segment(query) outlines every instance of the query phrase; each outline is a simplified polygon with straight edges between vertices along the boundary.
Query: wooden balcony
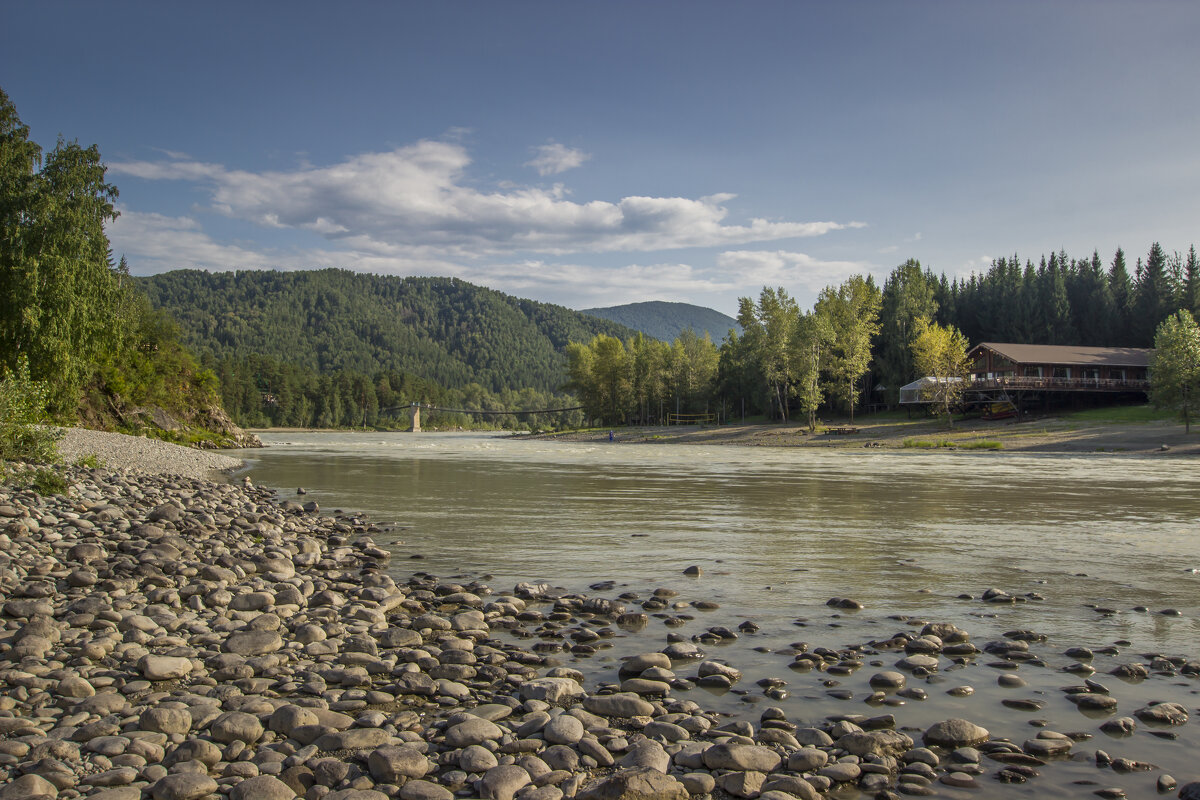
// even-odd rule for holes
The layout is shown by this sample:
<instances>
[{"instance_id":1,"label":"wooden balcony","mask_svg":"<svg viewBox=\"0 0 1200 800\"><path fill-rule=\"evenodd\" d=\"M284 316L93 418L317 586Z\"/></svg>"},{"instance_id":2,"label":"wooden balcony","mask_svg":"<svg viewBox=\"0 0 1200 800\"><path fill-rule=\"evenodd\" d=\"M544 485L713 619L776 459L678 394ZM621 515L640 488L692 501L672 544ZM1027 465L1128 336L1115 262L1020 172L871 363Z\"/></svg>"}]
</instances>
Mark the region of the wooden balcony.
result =
<instances>
[{"instance_id":1,"label":"wooden balcony","mask_svg":"<svg viewBox=\"0 0 1200 800\"><path fill-rule=\"evenodd\" d=\"M995 378L970 379L965 387L967 391L1011 390L1016 391L1039 391L1098 392L1145 392L1150 390L1150 381L1145 379L1104 379L1073 377L999 377Z\"/></svg>"}]
</instances>

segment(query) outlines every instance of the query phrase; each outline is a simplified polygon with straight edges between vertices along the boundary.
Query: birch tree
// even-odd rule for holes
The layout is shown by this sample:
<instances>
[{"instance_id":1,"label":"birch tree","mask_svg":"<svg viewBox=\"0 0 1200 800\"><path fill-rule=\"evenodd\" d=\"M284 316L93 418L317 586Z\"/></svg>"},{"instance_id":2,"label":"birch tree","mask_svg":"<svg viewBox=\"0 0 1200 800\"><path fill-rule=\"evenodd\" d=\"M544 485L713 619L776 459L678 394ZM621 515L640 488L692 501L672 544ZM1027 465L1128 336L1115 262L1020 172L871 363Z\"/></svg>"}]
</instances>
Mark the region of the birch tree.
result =
<instances>
[{"instance_id":1,"label":"birch tree","mask_svg":"<svg viewBox=\"0 0 1200 800\"><path fill-rule=\"evenodd\" d=\"M1190 433L1190 413L1200 396L1200 329L1189 311L1180 310L1175 314L1169 317L1158 327L1155 338L1155 348L1150 361L1151 399L1159 407L1179 409L1185 423L1185 433Z\"/></svg>"},{"instance_id":2,"label":"birch tree","mask_svg":"<svg viewBox=\"0 0 1200 800\"><path fill-rule=\"evenodd\" d=\"M858 395L858 380L869 371L872 355L871 348L873 339L880 331L879 318L881 303L881 293L870 278L854 275L836 288L828 287L821 292L814 311L826 320L832 335L831 346L828 353L827 370L830 376L831 394L847 406L852 424Z\"/></svg>"},{"instance_id":3,"label":"birch tree","mask_svg":"<svg viewBox=\"0 0 1200 800\"><path fill-rule=\"evenodd\" d=\"M798 304L783 288L763 287L757 306L748 298L741 298L738 319L744 330L743 338L758 362L772 402L784 422L788 421L788 404L794 390L796 333L800 315Z\"/></svg>"}]
</instances>

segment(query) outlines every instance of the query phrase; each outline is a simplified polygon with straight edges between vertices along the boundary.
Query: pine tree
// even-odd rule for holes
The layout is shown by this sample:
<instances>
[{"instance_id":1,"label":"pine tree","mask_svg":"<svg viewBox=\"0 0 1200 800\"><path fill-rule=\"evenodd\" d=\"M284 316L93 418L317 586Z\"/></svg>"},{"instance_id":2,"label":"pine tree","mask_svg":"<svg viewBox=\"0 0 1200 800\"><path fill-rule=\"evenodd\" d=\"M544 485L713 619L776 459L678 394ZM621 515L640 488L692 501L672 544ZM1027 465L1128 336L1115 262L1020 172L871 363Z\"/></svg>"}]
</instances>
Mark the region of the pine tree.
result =
<instances>
[{"instance_id":1,"label":"pine tree","mask_svg":"<svg viewBox=\"0 0 1200 800\"><path fill-rule=\"evenodd\" d=\"M1200 314L1200 264L1198 262L1195 248L1193 244L1189 248L1184 267L1184 275L1183 296L1180 305L1195 317Z\"/></svg>"},{"instance_id":2,"label":"pine tree","mask_svg":"<svg viewBox=\"0 0 1200 800\"><path fill-rule=\"evenodd\" d=\"M1167 267L1167 258L1159 243L1154 241L1144 264L1138 271L1137 281L1134 287L1132 306L1133 333L1138 347L1150 347L1159 324L1171 313L1174 302L1174 293Z\"/></svg>"},{"instance_id":3,"label":"pine tree","mask_svg":"<svg viewBox=\"0 0 1200 800\"><path fill-rule=\"evenodd\" d=\"M911 259L894 269L884 284L881 309L881 334L875 360L875 373L886 388L888 397L894 401L898 396L898 388L915 377L911 349L916 318L933 318L938 308L934 298L936 282L931 274L923 273L919 261Z\"/></svg>"},{"instance_id":4,"label":"pine tree","mask_svg":"<svg viewBox=\"0 0 1200 800\"><path fill-rule=\"evenodd\" d=\"M1115 308L1115 317L1112 327L1114 346L1132 346L1134 338L1131 328L1132 300L1133 295L1132 284L1126 265L1125 257L1122 249L1118 247L1111 263L1108 275L1108 281Z\"/></svg>"}]
</instances>

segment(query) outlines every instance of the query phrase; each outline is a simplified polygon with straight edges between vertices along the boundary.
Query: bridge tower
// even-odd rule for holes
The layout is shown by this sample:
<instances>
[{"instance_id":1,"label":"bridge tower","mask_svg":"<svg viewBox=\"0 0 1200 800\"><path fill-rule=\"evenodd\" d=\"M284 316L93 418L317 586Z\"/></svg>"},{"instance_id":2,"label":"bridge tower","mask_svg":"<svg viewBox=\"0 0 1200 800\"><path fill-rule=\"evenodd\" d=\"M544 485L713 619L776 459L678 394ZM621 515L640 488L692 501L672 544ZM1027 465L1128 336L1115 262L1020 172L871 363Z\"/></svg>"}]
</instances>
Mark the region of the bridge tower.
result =
<instances>
[{"instance_id":1,"label":"bridge tower","mask_svg":"<svg viewBox=\"0 0 1200 800\"><path fill-rule=\"evenodd\" d=\"M420 405L416 402L411 403L412 415L412 424L410 428L410 432L421 432L420 415Z\"/></svg>"}]
</instances>

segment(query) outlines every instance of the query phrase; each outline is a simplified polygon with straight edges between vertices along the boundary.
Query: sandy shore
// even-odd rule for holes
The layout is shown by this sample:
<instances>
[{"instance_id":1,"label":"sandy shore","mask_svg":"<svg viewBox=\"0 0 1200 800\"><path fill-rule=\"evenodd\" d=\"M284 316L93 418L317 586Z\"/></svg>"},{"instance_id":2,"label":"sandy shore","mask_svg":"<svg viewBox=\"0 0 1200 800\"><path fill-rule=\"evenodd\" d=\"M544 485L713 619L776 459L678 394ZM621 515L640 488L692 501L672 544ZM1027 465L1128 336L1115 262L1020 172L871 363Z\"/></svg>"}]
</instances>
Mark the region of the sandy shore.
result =
<instances>
[{"instance_id":1,"label":"sandy shore","mask_svg":"<svg viewBox=\"0 0 1200 800\"><path fill-rule=\"evenodd\" d=\"M980 442L997 442L1003 452L1064 453L1099 453L1176 456L1200 454L1200 430L1186 435L1182 424L1161 422L1129 423L1084 423L1053 417L1021 422L970 420L956 422L953 428L948 428L943 420L877 420L869 417L855 421L856 433L808 432L805 425L796 423L741 425L702 428L693 426L614 428L617 443L657 443L790 447L856 448L870 447L902 449L915 443L963 448L978 447ZM542 438L572 441L608 441L607 429L557 434L543 434Z\"/></svg>"},{"instance_id":2,"label":"sandy shore","mask_svg":"<svg viewBox=\"0 0 1200 800\"><path fill-rule=\"evenodd\" d=\"M155 475L171 474L200 479L220 478L222 474L242 467L244 463L239 459L210 451L200 450L153 439L79 428L67 428L57 445L64 462L71 463L94 454L106 468L116 470L131 469Z\"/></svg>"}]
</instances>

